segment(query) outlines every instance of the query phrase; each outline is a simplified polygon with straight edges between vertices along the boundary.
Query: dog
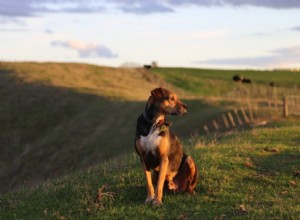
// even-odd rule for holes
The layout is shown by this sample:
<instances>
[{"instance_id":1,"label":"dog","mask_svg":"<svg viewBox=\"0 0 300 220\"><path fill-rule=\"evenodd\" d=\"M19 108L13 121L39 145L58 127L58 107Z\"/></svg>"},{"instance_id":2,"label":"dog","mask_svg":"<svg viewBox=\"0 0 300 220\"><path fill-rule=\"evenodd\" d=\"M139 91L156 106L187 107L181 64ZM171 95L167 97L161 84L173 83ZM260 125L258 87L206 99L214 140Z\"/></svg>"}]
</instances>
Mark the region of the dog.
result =
<instances>
[{"instance_id":1,"label":"dog","mask_svg":"<svg viewBox=\"0 0 300 220\"><path fill-rule=\"evenodd\" d=\"M170 130L171 122L166 122L165 120L167 115L183 115L187 113L188 106L179 100L176 94L164 88L157 88L152 90L147 102L143 113L138 117L137 121L135 141L135 149L140 158L147 184L147 197L144 203L152 203L153 206L162 206L162 201L163 189L166 188L175 192L181 192L185 191L190 193L194 193L198 177L198 170L192 158L183 152L182 145L178 137ZM153 185L156 185L155 192Z\"/></svg>"}]
</instances>

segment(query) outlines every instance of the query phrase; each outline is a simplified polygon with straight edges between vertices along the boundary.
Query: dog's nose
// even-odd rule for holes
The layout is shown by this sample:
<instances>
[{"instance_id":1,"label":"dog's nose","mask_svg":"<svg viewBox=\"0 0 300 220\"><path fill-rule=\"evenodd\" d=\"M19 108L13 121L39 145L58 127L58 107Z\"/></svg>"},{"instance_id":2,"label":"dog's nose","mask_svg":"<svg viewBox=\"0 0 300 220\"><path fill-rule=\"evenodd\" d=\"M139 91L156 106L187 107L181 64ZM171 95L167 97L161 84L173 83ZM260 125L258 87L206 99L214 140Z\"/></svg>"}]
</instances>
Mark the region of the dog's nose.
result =
<instances>
[{"instance_id":1,"label":"dog's nose","mask_svg":"<svg viewBox=\"0 0 300 220\"><path fill-rule=\"evenodd\" d=\"M189 107L184 103L178 100L179 107L180 106L181 106L186 109Z\"/></svg>"},{"instance_id":2,"label":"dog's nose","mask_svg":"<svg viewBox=\"0 0 300 220\"><path fill-rule=\"evenodd\" d=\"M188 106L186 104L182 103L182 106L186 109L188 109Z\"/></svg>"}]
</instances>

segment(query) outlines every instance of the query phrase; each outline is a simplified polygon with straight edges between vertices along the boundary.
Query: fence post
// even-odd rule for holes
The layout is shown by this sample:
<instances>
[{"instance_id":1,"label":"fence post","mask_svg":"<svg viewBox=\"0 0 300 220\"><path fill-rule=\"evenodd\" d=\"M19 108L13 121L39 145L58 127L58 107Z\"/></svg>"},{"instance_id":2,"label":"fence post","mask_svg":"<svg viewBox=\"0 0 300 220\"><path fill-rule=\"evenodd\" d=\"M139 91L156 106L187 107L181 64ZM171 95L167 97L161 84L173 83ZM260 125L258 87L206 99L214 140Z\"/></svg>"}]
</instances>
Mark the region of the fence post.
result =
<instances>
[{"instance_id":1,"label":"fence post","mask_svg":"<svg viewBox=\"0 0 300 220\"><path fill-rule=\"evenodd\" d=\"M250 121L253 122L254 120L254 118L253 113L250 101L248 99L247 105L248 103L248 108L250 117Z\"/></svg>"},{"instance_id":2,"label":"fence post","mask_svg":"<svg viewBox=\"0 0 300 220\"><path fill-rule=\"evenodd\" d=\"M226 129L229 129L230 127L230 126L227 119L226 118L225 114L222 114L222 116Z\"/></svg>"},{"instance_id":3,"label":"fence post","mask_svg":"<svg viewBox=\"0 0 300 220\"><path fill-rule=\"evenodd\" d=\"M213 119L212 124L213 122L213 126L217 132L219 129L219 127L215 119L214 121Z\"/></svg>"},{"instance_id":4,"label":"fence post","mask_svg":"<svg viewBox=\"0 0 300 220\"><path fill-rule=\"evenodd\" d=\"M236 118L238 122L238 123L241 127L243 124L243 123L240 117L237 109L233 109L235 110L233 111L236 116Z\"/></svg>"},{"instance_id":5,"label":"fence post","mask_svg":"<svg viewBox=\"0 0 300 220\"><path fill-rule=\"evenodd\" d=\"M288 117L288 105L286 96L284 96L283 99L283 115L284 117Z\"/></svg>"},{"instance_id":6,"label":"fence post","mask_svg":"<svg viewBox=\"0 0 300 220\"><path fill-rule=\"evenodd\" d=\"M246 113L244 108L242 107L241 106L241 111L244 118L244 120L246 123L250 123L248 122L250 121Z\"/></svg>"},{"instance_id":7,"label":"fence post","mask_svg":"<svg viewBox=\"0 0 300 220\"><path fill-rule=\"evenodd\" d=\"M231 122L232 127L236 127L236 125L232 115L231 112L228 112L227 114L230 122Z\"/></svg>"},{"instance_id":8,"label":"fence post","mask_svg":"<svg viewBox=\"0 0 300 220\"><path fill-rule=\"evenodd\" d=\"M204 130L205 131L207 136L210 134L209 129L207 125L205 125L203 126Z\"/></svg>"}]
</instances>

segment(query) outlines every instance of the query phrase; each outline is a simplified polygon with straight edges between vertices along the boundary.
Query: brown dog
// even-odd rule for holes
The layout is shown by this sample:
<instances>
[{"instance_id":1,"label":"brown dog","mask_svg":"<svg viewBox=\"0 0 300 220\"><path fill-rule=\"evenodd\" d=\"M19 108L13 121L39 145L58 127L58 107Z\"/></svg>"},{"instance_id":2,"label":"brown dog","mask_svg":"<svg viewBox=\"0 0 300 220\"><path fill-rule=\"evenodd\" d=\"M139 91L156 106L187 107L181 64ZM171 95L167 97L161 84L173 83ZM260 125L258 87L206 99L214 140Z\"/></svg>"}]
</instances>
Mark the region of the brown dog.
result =
<instances>
[{"instance_id":1,"label":"brown dog","mask_svg":"<svg viewBox=\"0 0 300 220\"><path fill-rule=\"evenodd\" d=\"M179 138L169 130L170 123L165 123L165 115L184 115L187 111L187 106L178 99L176 94L164 88L157 88L152 90L144 111L137 119L135 146L136 151L140 157L147 183L147 194L146 203L153 202L154 206L162 206L162 197L164 185L168 187L168 189L178 192L186 191L192 193L196 186L198 175L197 168L192 158L184 154ZM154 192L153 184L156 184L156 188ZM153 170L151 175L151 169Z\"/></svg>"}]
</instances>

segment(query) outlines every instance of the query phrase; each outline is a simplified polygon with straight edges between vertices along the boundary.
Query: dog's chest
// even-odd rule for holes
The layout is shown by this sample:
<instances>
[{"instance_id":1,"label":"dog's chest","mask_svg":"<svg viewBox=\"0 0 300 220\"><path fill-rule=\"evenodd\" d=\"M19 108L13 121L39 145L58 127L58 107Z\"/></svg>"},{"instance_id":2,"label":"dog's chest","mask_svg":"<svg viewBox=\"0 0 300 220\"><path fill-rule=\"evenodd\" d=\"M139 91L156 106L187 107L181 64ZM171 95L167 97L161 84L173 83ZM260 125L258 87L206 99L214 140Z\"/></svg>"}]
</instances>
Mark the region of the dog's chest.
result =
<instances>
[{"instance_id":1,"label":"dog's chest","mask_svg":"<svg viewBox=\"0 0 300 220\"><path fill-rule=\"evenodd\" d=\"M146 153L150 152L154 155L155 155L157 147L159 146L160 142L162 137L159 134L159 130L151 130L147 136L139 136L141 137L140 142L141 146Z\"/></svg>"}]
</instances>

